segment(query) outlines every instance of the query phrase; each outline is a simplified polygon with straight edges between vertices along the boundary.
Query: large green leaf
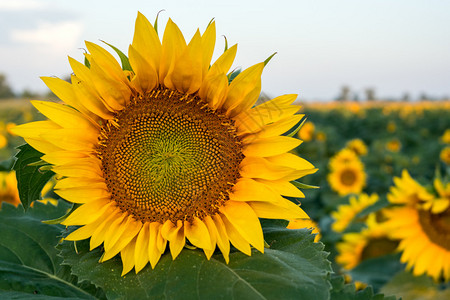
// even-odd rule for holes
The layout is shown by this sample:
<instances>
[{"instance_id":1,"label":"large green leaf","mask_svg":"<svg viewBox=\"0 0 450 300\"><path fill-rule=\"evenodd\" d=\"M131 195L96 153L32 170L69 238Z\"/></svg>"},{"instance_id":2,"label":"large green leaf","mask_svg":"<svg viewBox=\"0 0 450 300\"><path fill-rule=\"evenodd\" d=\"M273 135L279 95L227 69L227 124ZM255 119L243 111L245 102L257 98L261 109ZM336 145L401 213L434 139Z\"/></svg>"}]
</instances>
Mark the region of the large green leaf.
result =
<instances>
[{"instance_id":1,"label":"large green leaf","mask_svg":"<svg viewBox=\"0 0 450 300\"><path fill-rule=\"evenodd\" d=\"M22 207L17 208L8 204L3 204L0 214L0 298L17 299L27 299L34 295L39 295L49 299L53 297L69 297L83 299L95 299L94 295L102 298L102 292L86 282L79 286L75 276L71 275L68 267L61 265L62 260L54 246L59 242L61 233L64 227L60 225L50 225L42 223L41 220L55 218L63 214L70 206L62 202L56 207L50 204L46 205L36 202L25 214Z\"/></svg>"},{"instance_id":2,"label":"large green leaf","mask_svg":"<svg viewBox=\"0 0 450 300\"><path fill-rule=\"evenodd\" d=\"M330 287L328 280L330 270L330 263L326 260L327 253L323 251L323 243L313 243L313 237L308 230L290 230L280 227L266 228L266 240L272 246L263 254L253 251L251 258L237 251L230 254L230 263L226 264L220 254L216 254L208 261L202 251L184 249L178 257L173 261L169 253L165 253L153 271L148 264L139 274L130 273L120 278L122 266L119 256L103 263L97 263L102 253L99 248L88 252L88 241L77 242L78 255L75 251L73 243L64 242L61 246L61 254L64 258L64 264L70 265L73 273L81 279L88 280L103 289L109 299L125 298L142 299L150 298L155 299L328 299Z\"/></svg>"},{"instance_id":3,"label":"large green leaf","mask_svg":"<svg viewBox=\"0 0 450 300\"><path fill-rule=\"evenodd\" d=\"M16 172L20 200L25 210L29 208L32 202L39 199L43 187L54 174L51 170L44 170L37 163L42 160L40 158L43 154L27 144L23 145L18 147L19 151L16 155L16 161L13 167Z\"/></svg>"}]
</instances>

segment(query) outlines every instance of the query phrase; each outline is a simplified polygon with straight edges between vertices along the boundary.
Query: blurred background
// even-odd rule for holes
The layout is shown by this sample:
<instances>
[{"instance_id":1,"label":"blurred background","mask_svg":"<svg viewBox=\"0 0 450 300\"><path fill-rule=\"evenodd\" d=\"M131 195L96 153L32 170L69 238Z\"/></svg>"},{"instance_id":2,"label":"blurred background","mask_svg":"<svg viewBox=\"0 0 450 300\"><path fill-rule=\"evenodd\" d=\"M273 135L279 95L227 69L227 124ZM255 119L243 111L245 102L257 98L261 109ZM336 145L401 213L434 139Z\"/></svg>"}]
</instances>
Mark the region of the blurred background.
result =
<instances>
[{"instance_id":1,"label":"blurred background","mask_svg":"<svg viewBox=\"0 0 450 300\"><path fill-rule=\"evenodd\" d=\"M0 60L1 86L0 98L10 94L5 88L9 86L16 96L28 96L34 93L45 93L46 89L38 76L51 76L66 77L70 72L67 55L81 60L83 56L84 40L97 42L101 39L116 46L126 53L132 38L135 18L138 10L153 21L159 10L166 10L160 14L160 35L169 16L177 23L188 40L198 27L203 31L211 19L215 17L217 29L217 55L223 50L224 40L221 36L226 36L230 45L238 43L238 53L234 67L247 67L265 59L273 53L278 52L263 73L263 91L270 96L289 93L299 94L302 101L326 101L341 97L360 100L368 98L387 99L441 99L450 97L450 1L399 0L395 1L320 0L241 1L237 0L221 1L202 0L172 1L118 1L0 0Z\"/></svg>"}]
</instances>

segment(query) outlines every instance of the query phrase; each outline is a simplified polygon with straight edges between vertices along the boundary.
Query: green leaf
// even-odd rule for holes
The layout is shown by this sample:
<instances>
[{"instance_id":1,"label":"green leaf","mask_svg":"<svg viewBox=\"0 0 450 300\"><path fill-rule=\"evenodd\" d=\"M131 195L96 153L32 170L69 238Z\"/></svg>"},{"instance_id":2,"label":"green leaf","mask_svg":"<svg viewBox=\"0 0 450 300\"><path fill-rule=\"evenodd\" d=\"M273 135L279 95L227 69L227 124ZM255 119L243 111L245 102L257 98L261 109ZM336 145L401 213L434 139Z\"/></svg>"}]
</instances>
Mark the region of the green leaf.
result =
<instances>
[{"instance_id":1,"label":"green leaf","mask_svg":"<svg viewBox=\"0 0 450 300\"><path fill-rule=\"evenodd\" d=\"M133 71L128 58L123 52L114 46L104 41L101 41L112 48L118 55L121 61L123 70Z\"/></svg>"},{"instance_id":2,"label":"green leaf","mask_svg":"<svg viewBox=\"0 0 450 300\"><path fill-rule=\"evenodd\" d=\"M57 207L50 204L46 205L37 202L25 213L21 207L17 208L9 204L4 204L0 212L0 298L27 299L35 295L45 296L40 299L53 299L50 297L65 297L81 299L94 299L98 297L103 297L102 291L97 289L88 283L78 284L75 276L71 275L68 267L61 265L62 260L54 246L59 242L61 233L65 226L58 225L48 225L41 222L42 219L54 218L66 212L69 207L67 203L61 201Z\"/></svg>"},{"instance_id":3,"label":"green leaf","mask_svg":"<svg viewBox=\"0 0 450 300\"><path fill-rule=\"evenodd\" d=\"M234 79L235 77L241 73L241 69L239 68L235 70L234 70L227 75L229 83L231 83Z\"/></svg>"},{"instance_id":4,"label":"green leaf","mask_svg":"<svg viewBox=\"0 0 450 300\"><path fill-rule=\"evenodd\" d=\"M292 137L298 133L298 132L305 122L307 118L303 118L296 127L287 134L286 135L286 136L291 137Z\"/></svg>"},{"instance_id":5,"label":"green leaf","mask_svg":"<svg viewBox=\"0 0 450 300\"><path fill-rule=\"evenodd\" d=\"M21 202L25 210L29 208L32 202L39 199L42 188L55 173L51 171L45 171L40 166L32 165L40 160L40 156L44 155L27 144L23 145L18 147L19 151L15 156L16 160L13 168L16 172L16 176L17 178L19 195Z\"/></svg>"},{"instance_id":6,"label":"green leaf","mask_svg":"<svg viewBox=\"0 0 450 300\"><path fill-rule=\"evenodd\" d=\"M298 188L303 189L318 189L319 187L317 186L309 185L295 181L291 181L292 184Z\"/></svg>"},{"instance_id":7,"label":"green leaf","mask_svg":"<svg viewBox=\"0 0 450 300\"><path fill-rule=\"evenodd\" d=\"M434 282L432 278L425 275L419 276L415 276L408 272L398 272L389 283L382 287L381 291L386 294L395 294L402 297L403 300L419 299L423 300L446 299L450 299L450 285L442 286Z\"/></svg>"},{"instance_id":8,"label":"green leaf","mask_svg":"<svg viewBox=\"0 0 450 300\"><path fill-rule=\"evenodd\" d=\"M86 56L84 58L84 63L87 68L90 68L90 63Z\"/></svg>"},{"instance_id":9,"label":"green leaf","mask_svg":"<svg viewBox=\"0 0 450 300\"><path fill-rule=\"evenodd\" d=\"M373 286L375 290L377 290L392 278L395 274L404 269L404 265L400 263L400 253L396 253L394 254L390 254L374 258L371 258L363 261L356 267L350 271L350 274L353 279L357 281L360 281Z\"/></svg>"},{"instance_id":10,"label":"green leaf","mask_svg":"<svg viewBox=\"0 0 450 300\"><path fill-rule=\"evenodd\" d=\"M142 271L137 274L130 272L121 278L122 263L118 256L101 264L97 262L102 254L99 248L89 251L89 245L88 241L77 242L78 255L75 251L73 243L64 242L60 247L64 263L71 266L72 272L82 280L87 280L102 288L109 299L143 298L162 299L297 299L328 299L330 286L327 279L331 270L329 261L326 259L327 253L323 251L323 243L313 243L313 237L308 230L290 230L277 226L267 228L265 237L271 248L265 250L265 255L253 250L251 258L239 252L230 253L230 263L226 264L221 254L217 253L208 261L201 250L190 250L184 249L174 261L166 251L153 271L148 264Z\"/></svg>"},{"instance_id":11,"label":"green leaf","mask_svg":"<svg viewBox=\"0 0 450 300\"><path fill-rule=\"evenodd\" d=\"M267 58L264 62L264 66L266 66L271 59L278 53L276 52L275 52Z\"/></svg>"},{"instance_id":12,"label":"green leaf","mask_svg":"<svg viewBox=\"0 0 450 300\"><path fill-rule=\"evenodd\" d=\"M355 285L353 283L345 284L343 276L339 276L331 279L330 281L332 285L331 295L330 299L333 300L390 300L394 300L397 298L394 296L385 297L384 294L374 294L372 287L369 286L362 290L356 291Z\"/></svg>"},{"instance_id":13,"label":"green leaf","mask_svg":"<svg viewBox=\"0 0 450 300\"><path fill-rule=\"evenodd\" d=\"M71 207L64 215L59 217L55 219L47 220L43 220L42 222L46 224L59 224L65 220L69 215L79 207L82 205L74 202Z\"/></svg>"}]
</instances>

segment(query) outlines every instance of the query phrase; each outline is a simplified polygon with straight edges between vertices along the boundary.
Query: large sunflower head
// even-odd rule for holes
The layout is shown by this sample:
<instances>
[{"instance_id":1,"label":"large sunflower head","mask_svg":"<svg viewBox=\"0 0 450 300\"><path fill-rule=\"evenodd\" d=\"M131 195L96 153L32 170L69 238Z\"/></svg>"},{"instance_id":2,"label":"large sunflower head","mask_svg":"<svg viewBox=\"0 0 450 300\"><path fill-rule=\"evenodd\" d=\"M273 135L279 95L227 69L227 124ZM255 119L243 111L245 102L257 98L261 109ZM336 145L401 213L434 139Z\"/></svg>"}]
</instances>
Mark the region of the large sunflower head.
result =
<instances>
[{"instance_id":1,"label":"large sunflower head","mask_svg":"<svg viewBox=\"0 0 450 300\"><path fill-rule=\"evenodd\" d=\"M344 163L339 165L336 164L329 174L327 178L330 185L331 189L337 192L341 196L352 194L359 194L362 190L366 184L366 174L362 163L358 161L353 161L348 163Z\"/></svg>"},{"instance_id":2,"label":"large sunflower head","mask_svg":"<svg viewBox=\"0 0 450 300\"><path fill-rule=\"evenodd\" d=\"M211 22L203 33L198 30L188 43L174 22L168 21L161 42L156 30L140 12L137 17L133 41L128 50L128 58L119 52L123 62L121 67L111 54L99 45L87 41L86 65L69 58L73 72L71 84L57 78L44 77L44 82L64 103L33 101L34 106L49 119L16 127L13 132L24 137L29 144L44 154L42 159L51 164L59 180L55 187L57 193L68 201L81 204L62 224L83 226L67 236L66 240L80 240L90 238L90 249L103 245L105 252L100 260L105 261L120 253L123 264L123 275L134 267L137 273L149 262L154 267L168 246L174 260L187 242L203 250L209 259L218 246L227 262L231 244L250 256L252 246L263 253L264 241L259 218L295 219L308 217L301 208L282 196L300 197L304 195L289 182L316 171L312 164L288 152L302 143L297 139L283 135L304 117L297 114L299 107L292 104L297 95L284 95L254 107L261 90L261 76L265 63L258 63L241 72L230 82L229 70L236 54L236 44L227 50L211 65L216 38L215 23Z\"/></svg>"},{"instance_id":3,"label":"large sunflower head","mask_svg":"<svg viewBox=\"0 0 450 300\"><path fill-rule=\"evenodd\" d=\"M337 210L332 212L331 214L335 221L332 225L332 229L337 232L342 232L345 230L355 217L355 216L366 208L377 202L379 198L377 194L368 195L364 193L357 196L351 196L349 200L349 204L345 204L338 206Z\"/></svg>"}]
</instances>

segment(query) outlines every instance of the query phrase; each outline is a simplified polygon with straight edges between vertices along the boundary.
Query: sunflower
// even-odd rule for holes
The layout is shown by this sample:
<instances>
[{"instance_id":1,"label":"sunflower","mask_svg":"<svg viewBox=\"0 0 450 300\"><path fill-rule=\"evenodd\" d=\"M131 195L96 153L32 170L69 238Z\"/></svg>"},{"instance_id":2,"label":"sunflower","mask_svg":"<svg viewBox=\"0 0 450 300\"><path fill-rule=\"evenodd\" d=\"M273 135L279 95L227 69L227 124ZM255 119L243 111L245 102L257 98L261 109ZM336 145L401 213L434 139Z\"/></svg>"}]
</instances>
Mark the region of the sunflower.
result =
<instances>
[{"instance_id":1,"label":"sunflower","mask_svg":"<svg viewBox=\"0 0 450 300\"><path fill-rule=\"evenodd\" d=\"M377 194L368 195L363 193L363 194L358 195L358 199L356 196L351 196L349 200L349 204L346 204L338 206L337 211L333 211L331 214L335 221L332 225L332 229L337 232L342 232L345 230L355 217L355 216L366 208L377 202L379 198Z\"/></svg>"},{"instance_id":2,"label":"sunflower","mask_svg":"<svg viewBox=\"0 0 450 300\"><path fill-rule=\"evenodd\" d=\"M440 153L440 160L446 164L446 165L450 165L450 147L446 146L448 147L443 148Z\"/></svg>"},{"instance_id":3,"label":"sunflower","mask_svg":"<svg viewBox=\"0 0 450 300\"><path fill-rule=\"evenodd\" d=\"M310 141L313 139L315 130L315 126L313 122L308 121L303 124L298 133L298 137L302 140L306 142Z\"/></svg>"},{"instance_id":4,"label":"sunflower","mask_svg":"<svg viewBox=\"0 0 450 300\"><path fill-rule=\"evenodd\" d=\"M450 129L446 129L442 136L441 137L441 141L445 144L450 144Z\"/></svg>"},{"instance_id":5,"label":"sunflower","mask_svg":"<svg viewBox=\"0 0 450 300\"><path fill-rule=\"evenodd\" d=\"M247 255L251 255L251 246L264 253L264 240L259 218L295 219L308 217L300 207L282 196L302 197L302 193L290 181L315 172L314 166L305 160L288 152L301 144L300 140L282 135L299 122L303 116L296 114L300 107L292 104L298 95L283 95L254 107L261 90L261 75L266 62L258 63L239 73L231 82L227 73L233 63L237 46L230 47L210 66L216 38L214 21L210 23L202 35L198 29L188 44L175 23L169 18L161 42L154 27L142 14L138 13L133 41L128 50L129 61L122 53L122 68L112 55L99 45L87 41L86 66L69 57L73 73L70 83L57 78L44 77L43 81L65 104L37 101L31 103L49 119L15 127L13 131L24 138L33 147L45 154L41 158L50 164L59 179L54 191L68 201L81 204L62 224L82 226L65 238L74 241L90 238L90 249L103 245L104 253L100 261L106 261L120 253L123 265L122 276L134 268L136 273L149 263L153 269L168 246L173 259L177 257L187 242L203 250L208 260L218 246L225 260L229 261L230 244Z\"/></svg>"},{"instance_id":6,"label":"sunflower","mask_svg":"<svg viewBox=\"0 0 450 300\"><path fill-rule=\"evenodd\" d=\"M387 198L391 203L396 204L404 204L416 206L424 205L430 207L434 200L434 195L427 191L427 189L421 185L411 177L407 170L402 170L402 177L394 177L394 182L395 186L392 186L387 196Z\"/></svg>"},{"instance_id":7,"label":"sunflower","mask_svg":"<svg viewBox=\"0 0 450 300\"><path fill-rule=\"evenodd\" d=\"M387 128L386 128L389 133L394 133L396 131L397 127L395 122L393 121L389 121L387 125Z\"/></svg>"},{"instance_id":8,"label":"sunflower","mask_svg":"<svg viewBox=\"0 0 450 300\"><path fill-rule=\"evenodd\" d=\"M3 135L0 131L0 149L5 148L8 144L8 140L5 135Z\"/></svg>"},{"instance_id":9,"label":"sunflower","mask_svg":"<svg viewBox=\"0 0 450 300\"><path fill-rule=\"evenodd\" d=\"M401 240L398 249L402 251L401 262L406 263L408 269L413 269L413 274L417 276L421 275L425 273L437 280L442 277L448 282L450 278L450 207L438 214L434 214L430 210L426 210L409 205L394 208L387 213L388 223L391 228L391 232L390 237Z\"/></svg>"},{"instance_id":10,"label":"sunflower","mask_svg":"<svg viewBox=\"0 0 450 300\"><path fill-rule=\"evenodd\" d=\"M358 232L345 233L342 238L342 242L336 244L336 248L338 252L336 258L336 262L342 265L345 270L351 270L364 260L381 256L392 253L394 252L398 244L397 242L390 239L388 235L390 227L390 225L385 222L378 222L376 213L370 213L365 223L367 227Z\"/></svg>"},{"instance_id":11,"label":"sunflower","mask_svg":"<svg viewBox=\"0 0 450 300\"><path fill-rule=\"evenodd\" d=\"M359 194L362 190L366 183L366 175L363 164L359 161L352 161L344 164L336 165L328 175L327 179L332 189L337 192L341 196L352 194Z\"/></svg>"},{"instance_id":12,"label":"sunflower","mask_svg":"<svg viewBox=\"0 0 450 300\"><path fill-rule=\"evenodd\" d=\"M331 157L329 162L329 166L331 170L336 169L334 168L339 167L343 164L351 162L356 162L360 163L360 159L359 158L354 151L348 148L343 148L332 157Z\"/></svg>"},{"instance_id":13,"label":"sunflower","mask_svg":"<svg viewBox=\"0 0 450 300\"><path fill-rule=\"evenodd\" d=\"M364 142L360 139L354 139L347 142L346 147L354 152L359 156L363 156L367 154L368 150L367 147Z\"/></svg>"},{"instance_id":14,"label":"sunflower","mask_svg":"<svg viewBox=\"0 0 450 300\"><path fill-rule=\"evenodd\" d=\"M442 182L440 178L435 178L434 181L434 188L437 193L438 197L434 198L430 201L430 200L423 204L422 208L426 210L431 210L431 212L435 214L444 212L446 210L450 207L450 182L445 182L447 183Z\"/></svg>"},{"instance_id":15,"label":"sunflower","mask_svg":"<svg viewBox=\"0 0 450 300\"><path fill-rule=\"evenodd\" d=\"M319 242L319 241L321 237L320 230L317 224L317 223L310 219L297 219L295 220L291 220L286 228L291 229L297 229L308 228L312 229L311 234L315 234L314 242Z\"/></svg>"},{"instance_id":16,"label":"sunflower","mask_svg":"<svg viewBox=\"0 0 450 300\"><path fill-rule=\"evenodd\" d=\"M20 200L18 191L17 186L17 181L15 171L10 171L12 172L0 172L0 207L1 209L1 204L2 202L6 202L14 205L17 206L21 203Z\"/></svg>"},{"instance_id":17,"label":"sunflower","mask_svg":"<svg viewBox=\"0 0 450 300\"><path fill-rule=\"evenodd\" d=\"M399 152L401 148L401 142L397 139L392 139L386 143L386 149L391 152Z\"/></svg>"}]
</instances>

